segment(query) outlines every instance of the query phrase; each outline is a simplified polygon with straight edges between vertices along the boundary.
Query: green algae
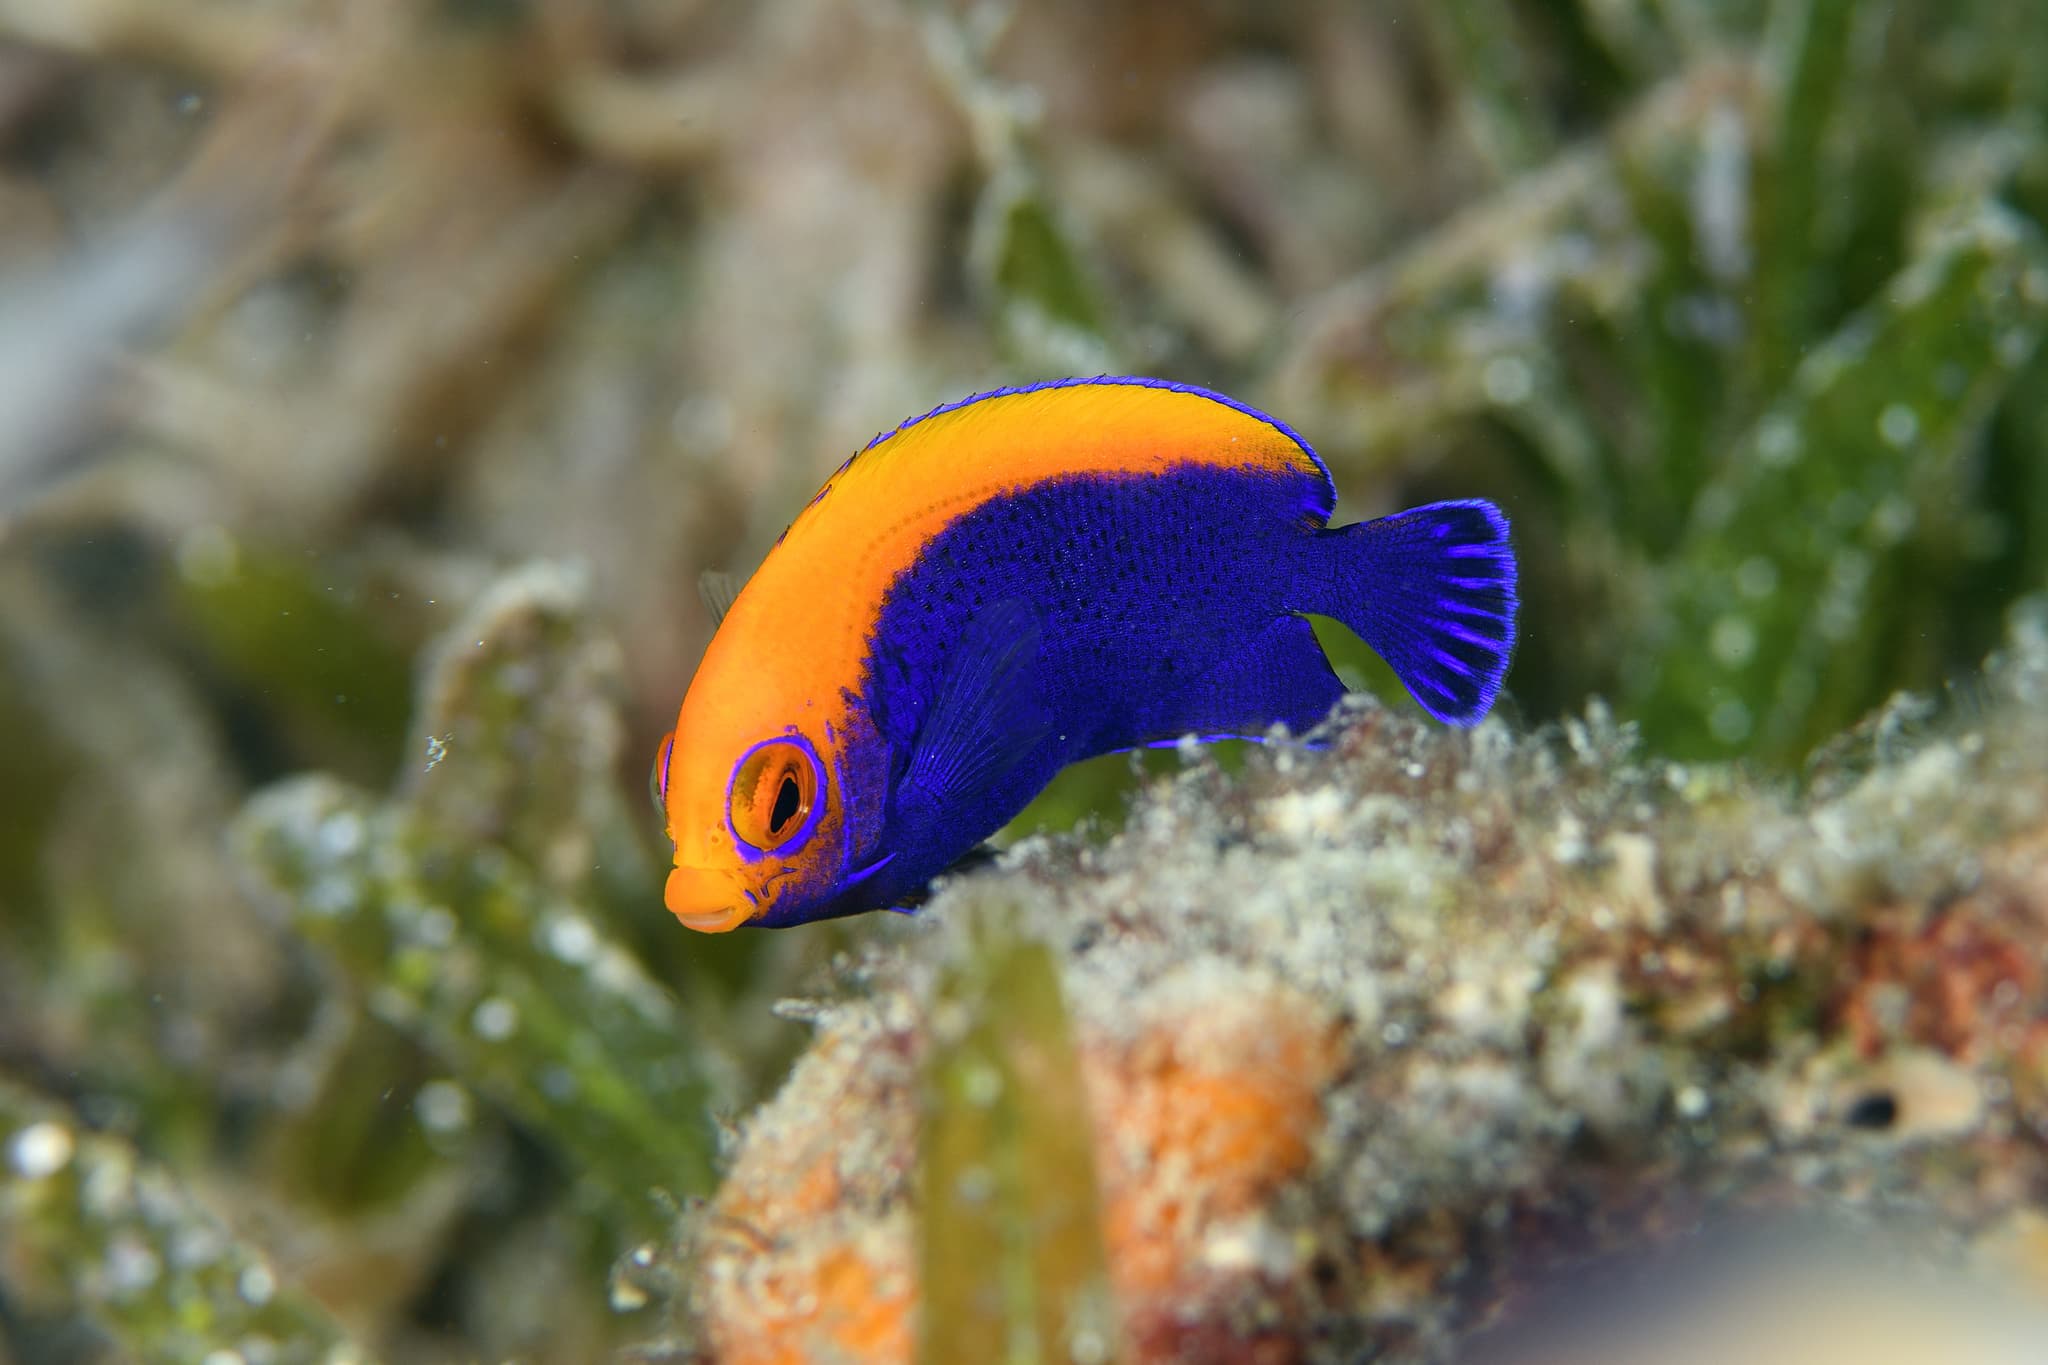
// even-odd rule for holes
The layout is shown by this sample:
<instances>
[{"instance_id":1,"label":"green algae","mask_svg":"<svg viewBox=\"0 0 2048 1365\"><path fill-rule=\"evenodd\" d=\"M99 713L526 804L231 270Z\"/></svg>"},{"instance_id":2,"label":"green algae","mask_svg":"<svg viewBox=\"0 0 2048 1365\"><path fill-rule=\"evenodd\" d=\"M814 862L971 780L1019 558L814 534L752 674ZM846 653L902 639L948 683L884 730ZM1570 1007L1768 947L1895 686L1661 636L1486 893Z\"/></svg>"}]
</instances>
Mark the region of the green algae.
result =
<instances>
[{"instance_id":1,"label":"green algae","mask_svg":"<svg viewBox=\"0 0 2048 1365\"><path fill-rule=\"evenodd\" d=\"M1103 339L1107 321L1099 296L1060 222L1057 208L1031 178L1018 171L1006 171L992 178L977 208L975 225L980 277L1000 329L1027 368L1057 370L1106 366L1108 355Z\"/></svg>"},{"instance_id":2,"label":"green algae","mask_svg":"<svg viewBox=\"0 0 2048 1365\"><path fill-rule=\"evenodd\" d=\"M1758 202L1754 252L1757 264L1751 326L1753 377L1757 386L1774 390L1786 378L1803 345L1820 326L1821 308L1813 292L1832 277L1816 267L1825 246L1820 220L1822 187L1834 182L1825 174L1824 153L1846 104L1850 80L1873 74L1854 70L1858 46L1851 38L1857 23L1883 24L1890 5L1855 4L1853 0L1785 0L1776 5L1764 39L1763 60L1769 108L1764 126L1766 139L1756 174Z\"/></svg>"},{"instance_id":3,"label":"green algae","mask_svg":"<svg viewBox=\"0 0 2048 1365\"><path fill-rule=\"evenodd\" d=\"M54 821L52 794L61 794L73 769L72 757L60 739L41 725L37 709L14 673L8 653L0 650L0 729L12 737L9 755L10 781L0 785L0 903L29 904L35 889L37 856ZM27 924L8 924L10 935L41 927Z\"/></svg>"},{"instance_id":4,"label":"green algae","mask_svg":"<svg viewBox=\"0 0 2048 1365\"><path fill-rule=\"evenodd\" d=\"M317 1303L284 1281L261 1252L239 1240L167 1170L140 1157L128 1142L86 1128L65 1108L0 1079L0 1262L13 1311L71 1308L87 1311L138 1359L192 1365L232 1358L290 1365L365 1365L370 1359Z\"/></svg>"},{"instance_id":5,"label":"green algae","mask_svg":"<svg viewBox=\"0 0 2048 1365\"><path fill-rule=\"evenodd\" d=\"M2032 225L1989 206L1937 235L1869 313L1857 317L1804 361L1784 396L1766 412L1697 502L1694 524L1673 558L1661 630L1643 641L1633 702L1653 743L1677 755L1750 753L1793 760L1857 717L1871 701L1860 682L1874 672L1890 626L1876 604L1908 592L1905 544L1919 526L1949 517L1954 466L2033 351L2048 313L2048 257Z\"/></svg>"},{"instance_id":6,"label":"green algae","mask_svg":"<svg viewBox=\"0 0 2048 1365\"><path fill-rule=\"evenodd\" d=\"M1555 151L1556 134L1547 124L1548 111L1539 96L1528 43L1511 6L1499 0L1446 0L1421 11L1441 64L1449 72L1473 140L1491 171L1504 179L1541 164Z\"/></svg>"},{"instance_id":7,"label":"green algae","mask_svg":"<svg viewBox=\"0 0 2048 1365\"><path fill-rule=\"evenodd\" d=\"M1048 182L1030 94L1000 80L991 68L992 52L1016 16L1008 4L983 6L963 17L936 0L924 0L920 7L923 44L949 94L968 122L978 171L964 262L971 290L990 328L1014 364L1026 373L1050 376L1108 371L1116 353L1110 307L1095 264L1071 215Z\"/></svg>"},{"instance_id":8,"label":"green algae","mask_svg":"<svg viewBox=\"0 0 2048 1365\"><path fill-rule=\"evenodd\" d=\"M1932 686L1996 638L1996 614L2041 576L2034 375L2041 168L2037 18L2002 12L1980 32L1919 6L1782 0L1741 59L1706 56L1749 23L1729 11L1700 29L1679 8L1637 19L1630 42L1655 49L1659 24L1701 56L1646 93L1596 141L1546 158L1448 226L1324 295L1293 327L1267 383L1269 399L1320 442L1339 472L1406 465L1418 445L1472 469L1513 509L1525 578L1523 635L1510 694L1541 712L1554 710L1553 686L1617 696L1657 745L1676 755L1742 755L1784 770L1900 685ZM1504 86L1465 69L1507 25L1490 21L1464 43L1439 42L1462 91ZM1797 470L1762 478L1758 450L1798 449ZM1422 478L1430 494L1464 491L1468 483ZM1590 605L1553 615L1548 604L1568 595ZM1435 18L1442 35L1456 34L1457 6Z\"/></svg>"},{"instance_id":9,"label":"green algae","mask_svg":"<svg viewBox=\"0 0 2048 1365\"><path fill-rule=\"evenodd\" d=\"M338 586L310 559L260 544L236 544L217 530L194 534L171 581L189 629L230 684L257 698L314 761L368 780L385 778L395 766L410 702L410 665L405 653L364 606L358 585Z\"/></svg>"},{"instance_id":10,"label":"green algae","mask_svg":"<svg viewBox=\"0 0 2048 1365\"><path fill-rule=\"evenodd\" d=\"M419 1038L461 1077L563 1148L586 1183L627 1211L645 1210L655 1190L693 1191L708 1188L710 1142L703 1085L676 1046L682 1016L662 990L573 903L539 886L529 872L505 855L451 847L403 812L379 810L372 799L325 779L309 777L257 798L242 821L240 845L287 905L293 926L361 984L367 1006L383 1020Z\"/></svg>"},{"instance_id":11,"label":"green algae","mask_svg":"<svg viewBox=\"0 0 2048 1365\"><path fill-rule=\"evenodd\" d=\"M592 883L593 818L609 813L605 775L616 749L615 713L603 698L611 649L584 626L575 579L539 567L504 581L451 630L425 680L421 728L434 739L433 756L387 800L319 775L293 780L255 797L237 823L235 846L278 903L294 931L329 954L369 1010L422 1043L452 1069L457 1081L491 1098L562 1151L588 1190L630 1222L647 1218L655 1192L698 1193L710 1187L709 1089L686 1049L685 1015L577 893Z\"/></svg>"},{"instance_id":12,"label":"green algae","mask_svg":"<svg viewBox=\"0 0 2048 1365\"><path fill-rule=\"evenodd\" d=\"M935 1028L924 1072L923 1124L920 1135L919 1359L931 1365L974 1358L1024 1365L1058 1361L1107 1362L1114 1342L1088 1104L1051 950L1017 935L1017 908L996 898L964 910L966 947L938 983L932 1005Z\"/></svg>"}]
</instances>

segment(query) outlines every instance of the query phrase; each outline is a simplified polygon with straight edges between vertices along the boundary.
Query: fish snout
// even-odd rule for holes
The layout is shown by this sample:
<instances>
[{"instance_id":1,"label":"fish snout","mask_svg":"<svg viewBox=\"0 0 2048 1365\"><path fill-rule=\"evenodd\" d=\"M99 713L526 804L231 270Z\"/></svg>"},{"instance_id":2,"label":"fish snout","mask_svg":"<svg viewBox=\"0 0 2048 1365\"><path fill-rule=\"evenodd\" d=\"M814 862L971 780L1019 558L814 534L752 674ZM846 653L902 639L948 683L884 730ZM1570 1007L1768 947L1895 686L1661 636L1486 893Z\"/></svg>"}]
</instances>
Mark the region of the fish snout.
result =
<instances>
[{"instance_id":1,"label":"fish snout","mask_svg":"<svg viewBox=\"0 0 2048 1365\"><path fill-rule=\"evenodd\" d=\"M665 885L665 902L668 908L686 927L708 933L723 933L738 927L756 915L757 906L731 874L720 870L678 865L671 870Z\"/></svg>"}]
</instances>

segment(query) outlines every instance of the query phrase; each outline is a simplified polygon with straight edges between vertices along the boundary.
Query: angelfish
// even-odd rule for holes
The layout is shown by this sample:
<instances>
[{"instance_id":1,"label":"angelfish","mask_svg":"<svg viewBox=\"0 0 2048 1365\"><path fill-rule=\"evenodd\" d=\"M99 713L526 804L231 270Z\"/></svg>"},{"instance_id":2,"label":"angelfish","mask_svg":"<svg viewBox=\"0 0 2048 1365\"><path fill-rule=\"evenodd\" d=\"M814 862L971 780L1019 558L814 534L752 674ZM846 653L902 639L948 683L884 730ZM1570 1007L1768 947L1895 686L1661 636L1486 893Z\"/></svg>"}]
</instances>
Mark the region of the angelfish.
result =
<instances>
[{"instance_id":1,"label":"angelfish","mask_svg":"<svg viewBox=\"0 0 2048 1365\"><path fill-rule=\"evenodd\" d=\"M1450 725L1474 725L1497 699L1516 638L1517 568L1505 515L1486 500L1448 500L1333 529L1334 486L1327 468L1303 438L1278 420L1212 391L1148 378L1093 377L998 390L939 407L878 437L831 476L728 606L655 760L653 788L675 850L664 901L685 926L708 932L783 926L917 902L930 883L1013 817L1066 765L1089 756L1194 737L1263 736L1276 722L1299 734L1323 721L1344 692L1302 613L1336 617L1383 657L1423 709Z\"/></svg>"}]
</instances>

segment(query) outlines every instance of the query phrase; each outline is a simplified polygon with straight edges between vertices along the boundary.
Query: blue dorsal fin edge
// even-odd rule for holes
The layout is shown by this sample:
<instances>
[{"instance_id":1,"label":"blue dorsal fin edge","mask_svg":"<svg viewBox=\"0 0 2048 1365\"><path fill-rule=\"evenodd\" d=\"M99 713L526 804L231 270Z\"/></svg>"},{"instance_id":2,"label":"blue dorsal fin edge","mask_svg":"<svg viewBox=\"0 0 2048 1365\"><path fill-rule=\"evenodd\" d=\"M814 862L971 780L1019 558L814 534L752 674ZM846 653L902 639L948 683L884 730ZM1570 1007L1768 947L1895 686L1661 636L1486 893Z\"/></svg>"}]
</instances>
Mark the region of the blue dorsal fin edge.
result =
<instances>
[{"instance_id":1,"label":"blue dorsal fin edge","mask_svg":"<svg viewBox=\"0 0 2048 1365\"><path fill-rule=\"evenodd\" d=\"M1043 700L1039 669L1042 628L1035 612L1022 599L1006 599L985 606L972 617L943 661L917 729L899 786L899 798L929 809L963 812L982 800L1035 749L1052 730L1052 718Z\"/></svg>"},{"instance_id":2,"label":"blue dorsal fin edge","mask_svg":"<svg viewBox=\"0 0 2048 1365\"><path fill-rule=\"evenodd\" d=\"M1451 725L1470 726L1483 719L1499 696L1517 641L1518 571L1506 515L1488 500L1455 500L1425 505L1323 534L1336 544L1340 561L1335 579L1344 602L1330 613L1347 624L1390 665L1415 700L1433 717Z\"/></svg>"}]
</instances>

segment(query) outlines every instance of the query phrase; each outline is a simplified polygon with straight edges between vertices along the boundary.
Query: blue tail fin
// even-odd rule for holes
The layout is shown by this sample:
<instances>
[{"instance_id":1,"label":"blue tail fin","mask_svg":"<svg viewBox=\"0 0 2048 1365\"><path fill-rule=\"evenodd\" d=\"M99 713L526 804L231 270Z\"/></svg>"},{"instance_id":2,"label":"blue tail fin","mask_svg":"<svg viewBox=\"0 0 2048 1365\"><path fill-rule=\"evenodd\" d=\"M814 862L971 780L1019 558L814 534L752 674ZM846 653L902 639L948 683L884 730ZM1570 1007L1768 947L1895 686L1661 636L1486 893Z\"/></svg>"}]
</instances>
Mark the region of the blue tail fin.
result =
<instances>
[{"instance_id":1,"label":"blue tail fin","mask_svg":"<svg viewBox=\"0 0 2048 1365\"><path fill-rule=\"evenodd\" d=\"M1318 535L1335 555L1335 566L1325 565L1326 583L1337 591L1338 600L1306 608L1340 619L1387 661L1419 704L1435 718L1454 725L1474 725L1488 712L1499 693L1516 641L1517 568L1505 515L1489 501L1465 500L1430 504Z\"/></svg>"}]
</instances>

